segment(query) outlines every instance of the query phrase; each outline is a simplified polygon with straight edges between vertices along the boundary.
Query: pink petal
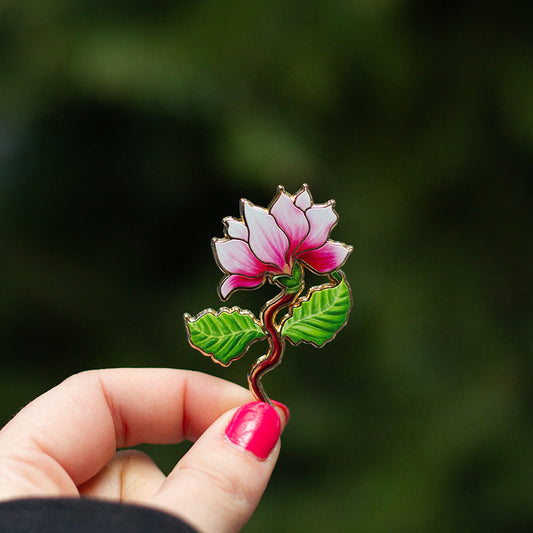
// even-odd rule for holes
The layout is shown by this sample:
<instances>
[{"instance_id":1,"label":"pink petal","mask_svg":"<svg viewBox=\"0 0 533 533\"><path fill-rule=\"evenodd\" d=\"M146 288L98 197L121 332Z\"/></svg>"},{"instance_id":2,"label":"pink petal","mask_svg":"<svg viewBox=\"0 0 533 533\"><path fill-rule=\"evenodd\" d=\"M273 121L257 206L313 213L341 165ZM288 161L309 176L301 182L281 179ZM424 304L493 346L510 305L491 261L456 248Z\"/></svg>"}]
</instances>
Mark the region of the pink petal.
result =
<instances>
[{"instance_id":1,"label":"pink petal","mask_svg":"<svg viewBox=\"0 0 533 533\"><path fill-rule=\"evenodd\" d=\"M226 227L226 232L229 238L239 239L247 241L248 239L248 230L246 226L242 220L236 219L232 217L226 217L223 221Z\"/></svg>"},{"instance_id":2,"label":"pink petal","mask_svg":"<svg viewBox=\"0 0 533 533\"><path fill-rule=\"evenodd\" d=\"M249 231L249 242L250 248L257 258L264 263L269 263L278 267L281 272L285 266L285 255L289 246L289 242L287 237L277 224L275 218L262 208L256 206L243 199L243 209L245 221Z\"/></svg>"},{"instance_id":3,"label":"pink petal","mask_svg":"<svg viewBox=\"0 0 533 533\"><path fill-rule=\"evenodd\" d=\"M224 278L219 286L219 294L222 300L226 300L230 296L232 292L238 289L252 289L258 287L264 283L265 278L263 275L262 277L250 278L237 275L231 275Z\"/></svg>"},{"instance_id":4,"label":"pink petal","mask_svg":"<svg viewBox=\"0 0 533 533\"><path fill-rule=\"evenodd\" d=\"M303 211L294 204L291 197L283 190L275 202L270 209L270 213L274 216L278 225L285 233L288 237L290 242L287 257L289 258L294 251L300 244L306 236L309 230L309 224Z\"/></svg>"},{"instance_id":5,"label":"pink petal","mask_svg":"<svg viewBox=\"0 0 533 533\"><path fill-rule=\"evenodd\" d=\"M328 240L330 231L338 220L338 216L334 210L334 202L331 201L326 204L314 205L305 212L305 214L309 222L310 228L309 233L300 247L298 251L305 251L320 247Z\"/></svg>"},{"instance_id":6,"label":"pink petal","mask_svg":"<svg viewBox=\"0 0 533 533\"><path fill-rule=\"evenodd\" d=\"M255 277L268 271L271 267L259 261L255 255L251 251L249 245L245 241L230 239L213 239L213 246L217 262L222 270L231 274L238 274L250 277Z\"/></svg>"},{"instance_id":7,"label":"pink petal","mask_svg":"<svg viewBox=\"0 0 533 533\"><path fill-rule=\"evenodd\" d=\"M311 250L303 253L298 256L298 260L303 262L313 271L319 274L324 274L332 272L336 270L342 266L354 247L335 241L330 240L318 249Z\"/></svg>"},{"instance_id":8,"label":"pink petal","mask_svg":"<svg viewBox=\"0 0 533 533\"><path fill-rule=\"evenodd\" d=\"M313 203L311 195L306 184L304 184L302 190L295 195L294 204L299 208L304 211L313 205Z\"/></svg>"}]
</instances>

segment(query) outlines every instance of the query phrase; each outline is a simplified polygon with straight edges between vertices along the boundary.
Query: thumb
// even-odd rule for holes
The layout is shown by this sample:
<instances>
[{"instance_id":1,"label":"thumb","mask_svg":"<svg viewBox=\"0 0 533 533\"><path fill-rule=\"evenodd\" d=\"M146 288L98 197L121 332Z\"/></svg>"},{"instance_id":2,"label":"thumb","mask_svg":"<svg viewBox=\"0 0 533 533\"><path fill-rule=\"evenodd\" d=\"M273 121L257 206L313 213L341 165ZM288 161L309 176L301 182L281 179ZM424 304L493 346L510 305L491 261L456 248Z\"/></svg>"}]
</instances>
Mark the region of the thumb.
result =
<instances>
[{"instance_id":1,"label":"thumb","mask_svg":"<svg viewBox=\"0 0 533 533\"><path fill-rule=\"evenodd\" d=\"M203 533L224 533L239 531L253 513L265 489L279 454L280 444L279 437L288 417L288 410L276 402L278 410L265 402L253 402L227 412L211 425L173 469L159 491L151 499L151 503L180 516Z\"/></svg>"}]
</instances>

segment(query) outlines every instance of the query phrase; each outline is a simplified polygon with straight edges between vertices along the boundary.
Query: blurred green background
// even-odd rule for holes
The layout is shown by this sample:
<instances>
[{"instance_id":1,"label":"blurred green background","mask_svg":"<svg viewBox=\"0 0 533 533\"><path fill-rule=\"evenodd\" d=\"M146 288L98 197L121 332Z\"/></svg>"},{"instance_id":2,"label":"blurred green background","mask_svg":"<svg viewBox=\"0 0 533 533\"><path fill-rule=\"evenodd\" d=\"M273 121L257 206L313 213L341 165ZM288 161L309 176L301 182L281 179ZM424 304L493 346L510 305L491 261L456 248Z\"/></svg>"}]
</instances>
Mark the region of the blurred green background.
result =
<instances>
[{"instance_id":1,"label":"blurred green background","mask_svg":"<svg viewBox=\"0 0 533 533\"><path fill-rule=\"evenodd\" d=\"M101 366L167 366L201 370L244 384L246 372L264 344L226 370L188 347L181 315L220 305L215 289L221 275L211 255L210 238L222 235L222 217L237 214L240 197L267 206L281 183L293 194L307 181L317 203L335 197L341 220L331 237L356 246L345 268L356 301L348 326L324 349L288 346L284 364L263 380L270 395L291 407L292 419L283 437L282 455L266 494L245 532L524 532L533 530L532 258L533 82L533 3L488 1L232 0L175 1L147 0L3 0L0 5L0 352L2 356L0 403L2 424L24 404L74 372ZM228 302L257 312L273 291L236 292ZM182 446L147 447L165 471L187 447Z\"/></svg>"}]
</instances>

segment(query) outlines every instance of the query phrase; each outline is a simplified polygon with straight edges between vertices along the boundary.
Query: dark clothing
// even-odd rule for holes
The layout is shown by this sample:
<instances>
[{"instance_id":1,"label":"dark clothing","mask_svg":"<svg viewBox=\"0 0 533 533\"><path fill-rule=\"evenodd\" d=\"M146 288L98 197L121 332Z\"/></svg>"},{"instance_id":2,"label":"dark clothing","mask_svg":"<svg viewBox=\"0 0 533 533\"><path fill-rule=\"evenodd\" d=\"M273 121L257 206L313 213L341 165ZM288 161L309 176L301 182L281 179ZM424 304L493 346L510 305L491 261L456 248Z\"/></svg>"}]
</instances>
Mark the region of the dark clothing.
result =
<instances>
[{"instance_id":1,"label":"dark clothing","mask_svg":"<svg viewBox=\"0 0 533 533\"><path fill-rule=\"evenodd\" d=\"M147 507L89 499L61 498L32 498L7 501L0 504L0 532L5 533L153 533L198 533L194 529L175 516Z\"/></svg>"}]
</instances>

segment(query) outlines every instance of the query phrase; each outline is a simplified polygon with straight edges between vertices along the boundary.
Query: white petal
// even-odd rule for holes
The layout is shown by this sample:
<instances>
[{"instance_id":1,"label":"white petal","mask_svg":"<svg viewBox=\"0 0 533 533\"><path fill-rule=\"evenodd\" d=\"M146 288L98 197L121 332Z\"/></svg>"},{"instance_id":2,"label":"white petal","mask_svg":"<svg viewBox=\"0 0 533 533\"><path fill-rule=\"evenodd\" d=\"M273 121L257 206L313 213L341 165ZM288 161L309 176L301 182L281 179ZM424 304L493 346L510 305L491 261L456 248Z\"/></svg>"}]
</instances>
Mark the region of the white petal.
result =
<instances>
[{"instance_id":1,"label":"white petal","mask_svg":"<svg viewBox=\"0 0 533 533\"><path fill-rule=\"evenodd\" d=\"M294 203L298 207L304 211L313 205L313 201L307 185L304 183L302 190L295 195Z\"/></svg>"},{"instance_id":2,"label":"white petal","mask_svg":"<svg viewBox=\"0 0 533 533\"><path fill-rule=\"evenodd\" d=\"M308 250L317 248L323 245L328 239L331 230L338 220L338 216L334 210L334 202L331 201L326 204L315 205L308 209L305 213L310 225L310 230L306 238L298 250L299 253Z\"/></svg>"},{"instance_id":3,"label":"white petal","mask_svg":"<svg viewBox=\"0 0 533 533\"><path fill-rule=\"evenodd\" d=\"M274 217L268 213L265 209L254 205L243 199L243 208L244 218L249 231L249 244L252 251L258 259L264 263L269 263L277 266L282 272L286 265L285 260L285 256L289 246L289 242L287 237L277 224Z\"/></svg>"},{"instance_id":4,"label":"white petal","mask_svg":"<svg viewBox=\"0 0 533 533\"><path fill-rule=\"evenodd\" d=\"M246 226L242 220L236 219L232 217L226 217L223 221L226 227L226 230L228 237L248 241L248 230Z\"/></svg>"},{"instance_id":5,"label":"white petal","mask_svg":"<svg viewBox=\"0 0 533 533\"><path fill-rule=\"evenodd\" d=\"M270 213L274 216L278 225L289 238L290 244L288 252L289 258L306 236L309 230L309 224L303 211L294 204L291 196L283 191L277 199L270 209Z\"/></svg>"},{"instance_id":6,"label":"white petal","mask_svg":"<svg viewBox=\"0 0 533 533\"><path fill-rule=\"evenodd\" d=\"M226 272L232 274L238 274L249 277L255 277L262 274L272 268L259 261L256 256L252 253L248 244L244 241L236 239L213 239L213 247L216 260L221 269Z\"/></svg>"}]
</instances>

